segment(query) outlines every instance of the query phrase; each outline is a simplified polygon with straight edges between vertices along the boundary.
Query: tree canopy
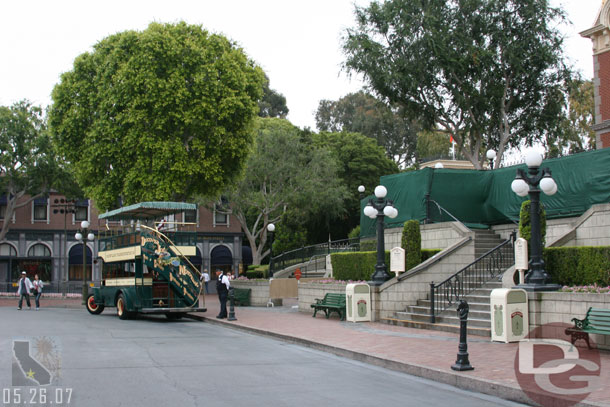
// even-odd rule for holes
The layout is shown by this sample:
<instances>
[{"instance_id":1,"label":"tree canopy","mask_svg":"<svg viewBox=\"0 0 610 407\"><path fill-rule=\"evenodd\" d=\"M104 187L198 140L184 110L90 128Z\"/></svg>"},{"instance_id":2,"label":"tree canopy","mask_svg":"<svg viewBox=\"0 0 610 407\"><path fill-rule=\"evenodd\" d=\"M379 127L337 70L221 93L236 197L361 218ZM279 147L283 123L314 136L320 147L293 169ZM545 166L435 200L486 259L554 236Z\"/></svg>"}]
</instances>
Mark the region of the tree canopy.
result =
<instances>
[{"instance_id":1,"label":"tree canopy","mask_svg":"<svg viewBox=\"0 0 610 407\"><path fill-rule=\"evenodd\" d=\"M253 253L253 264L257 264L270 253L266 248L268 223L281 223L283 215L289 211L300 219L307 219L313 215L323 214L331 218L339 216L344 212L344 200L347 192L337 175L338 169L335 161L328 150L309 145L302 138L301 131L286 120L275 118L259 118L257 122L255 141L253 150L247 161L243 178L232 188L225 192L231 210L240 223Z\"/></svg>"},{"instance_id":2,"label":"tree canopy","mask_svg":"<svg viewBox=\"0 0 610 407\"><path fill-rule=\"evenodd\" d=\"M252 125L262 93L264 77L262 70L251 61L240 48L223 36L209 33L201 27L180 22L176 24L150 24L144 32L126 31L107 37L95 45L93 51L78 56L71 71L64 73L52 93L53 102L49 115L50 131L58 150L74 167L78 183L101 210L116 207L119 197L125 205L146 200L183 200L196 195L217 193L241 174L253 138Z\"/></svg>"},{"instance_id":3,"label":"tree canopy","mask_svg":"<svg viewBox=\"0 0 610 407\"><path fill-rule=\"evenodd\" d=\"M10 227L11 222L7 221L12 218L15 210L28 204L34 200L47 194L52 188L59 189L68 194L75 193L74 184L71 176L59 162L54 152L48 135L46 131L46 125L41 108L33 105L25 100L16 103L10 107L0 106L0 196L6 199L4 216L0 230L0 242L4 239Z\"/></svg>"},{"instance_id":4,"label":"tree canopy","mask_svg":"<svg viewBox=\"0 0 610 407\"><path fill-rule=\"evenodd\" d=\"M425 0L421 1L389 0L382 3L375 1L365 8L356 8L357 27L347 30L343 44L346 60L344 67L349 71L362 73L374 91L393 103L402 105L409 116L417 120L430 130L438 129L453 137L466 157L478 168L482 168L486 150L492 148L497 151L499 164L506 148L543 139L544 135L555 130L561 121L561 110L564 103L563 85L570 73L563 63L562 38L556 26L565 19L561 10L549 6L548 0Z\"/></svg>"},{"instance_id":5,"label":"tree canopy","mask_svg":"<svg viewBox=\"0 0 610 407\"><path fill-rule=\"evenodd\" d=\"M266 74L263 90L263 96L259 103L259 117L267 117L286 118L289 110L286 104L286 99L284 95L270 88L269 83L269 79Z\"/></svg>"},{"instance_id":6,"label":"tree canopy","mask_svg":"<svg viewBox=\"0 0 610 407\"><path fill-rule=\"evenodd\" d=\"M370 94L361 91L349 94L336 101L324 100L320 101L315 117L318 130L326 132L339 132L343 131L360 133L376 140L378 144L384 148L387 156L393 160L400 166L408 165L414 158L416 147L418 126L411 120L405 117L400 107L391 107Z\"/></svg>"}]
</instances>

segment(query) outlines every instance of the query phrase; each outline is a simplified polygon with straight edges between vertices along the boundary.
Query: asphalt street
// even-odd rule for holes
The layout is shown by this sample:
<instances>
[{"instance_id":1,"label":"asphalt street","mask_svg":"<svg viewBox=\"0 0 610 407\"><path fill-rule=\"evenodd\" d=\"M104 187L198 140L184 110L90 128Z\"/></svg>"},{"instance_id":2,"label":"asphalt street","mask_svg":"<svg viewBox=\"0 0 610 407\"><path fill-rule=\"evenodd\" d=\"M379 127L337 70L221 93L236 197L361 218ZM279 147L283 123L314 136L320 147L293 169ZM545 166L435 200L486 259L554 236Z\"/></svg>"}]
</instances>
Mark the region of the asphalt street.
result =
<instances>
[{"instance_id":1,"label":"asphalt street","mask_svg":"<svg viewBox=\"0 0 610 407\"><path fill-rule=\"evenodd\" d=\"M85 407L110 406L264 406L345 406L368 405L399 406L517 406L517 404L470 392L273 339L191 320L169 321L162 316L126 321L119 320L112 308L97 316L90 315L83 309L44 309L33 311L1 307L0 312L0 384L3 390L2 406L15 405L59 405ZM30 341L30 353L33 358L48 366L54 376L51 386L12 387L13 376L27 376L14 356L13 345L15 341Z\"/></svg>"}]
</instances>

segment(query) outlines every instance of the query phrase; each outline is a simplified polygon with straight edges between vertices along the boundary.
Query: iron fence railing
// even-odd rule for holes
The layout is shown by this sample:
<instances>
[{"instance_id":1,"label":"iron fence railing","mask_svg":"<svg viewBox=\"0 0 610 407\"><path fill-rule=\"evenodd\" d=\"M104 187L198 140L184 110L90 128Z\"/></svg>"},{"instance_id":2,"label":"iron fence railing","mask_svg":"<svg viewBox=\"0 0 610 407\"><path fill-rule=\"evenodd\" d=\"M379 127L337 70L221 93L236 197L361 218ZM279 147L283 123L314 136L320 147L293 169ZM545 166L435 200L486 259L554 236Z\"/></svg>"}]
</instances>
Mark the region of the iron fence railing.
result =
<instances>
[{"instance_id":1,"label":"iron fence railing","mask_svg":"<svg viewBox=\"0 0 610 407\"><path fill-rule=\"evenodd\" d=\"M428 223L454 222L458 222L464 226L465 228L470 229L465 224L444 208L437 202L435 200L431 199L429 194L425 194L424 200L426 211L426 216L425 223L430 224Z\"/></svg>"},{"instance_id":2,"label":"iron fence railing","mask_svg":"<svg viewBox=\"0 0 610 407\"><path fill-rule=\"evenodd\" d=\"M271 268L273 272L279 271L291 266L309 261L309 260L315 256L326 255L331 253L349 251L358 251L360 247L360 242L359 238L355 238L351 239L345 239L327 242L319 244L304 247L283 253L272 258L271 264Z\"/></svg>"},{"instance_id":3,"label":"iron fence railing","mask_svg":"<svg viewBox=\"0 0 610 407\"><path fill-rule=\"evenodd\" d=\"M43 294L51 294L63 296L82 295L83 283L81 279L76 281L69 281L59 282L45 283L43 290ZM0 282L0 293L13 293L16 295L18 287L16 282Z\"/></svg>"},{"instance_id":4,"label":"iron fence railing","mask_svg":"<svg viewBox=\"0 0 610 407\"><path fill-rule=\"evenodd\" d=\"M437 284L430 282L430 322L435 323L436 316L476 289L480 288L486 283L497 277L508 268L514 264L514 250L513 248L516 235L514 232L510 238L477 259L473 262L442 282Z\"/></svg>"}]
</instances>

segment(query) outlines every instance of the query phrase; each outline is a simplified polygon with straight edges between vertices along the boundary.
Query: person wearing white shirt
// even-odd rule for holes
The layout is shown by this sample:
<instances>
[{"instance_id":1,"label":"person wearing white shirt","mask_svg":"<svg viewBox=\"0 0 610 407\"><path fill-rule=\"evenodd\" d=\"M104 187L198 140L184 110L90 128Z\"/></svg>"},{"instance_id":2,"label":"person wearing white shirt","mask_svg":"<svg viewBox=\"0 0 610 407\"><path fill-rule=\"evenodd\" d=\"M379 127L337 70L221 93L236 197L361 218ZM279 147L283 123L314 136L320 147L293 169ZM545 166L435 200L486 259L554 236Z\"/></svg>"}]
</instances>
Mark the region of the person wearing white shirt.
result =
<instances>
[{"instance_id":1,"label":"person wearing white shirt","mask_svg":"<svg viewBox=\"0 0 610 407\"><path fill-rule=\"evenodd\" d=\"M28 277L26 272L22 271L20 279L18 283L18 289L17 293L20 297L18 306L18 310L22 309L23 300L25 296L25 299L29 309L31 309L30 297L31 291L33 287L32 283Z\"/></svg>"},{"instance_id":2,"label":"person wearing white shirt","mask_svg":"<svg viewBox=\"0 0 610 407\"><path fill-rule=\"evenodd\" d=\"M205 288L205 293L209 295L209 291L208 286L210 280L210 276L207 269L204 269L204 271L201 277L201 278L204 282Z\"/></svg>"},{"instance_id":3,"label":"person wearing white shirt","mask_svg":"<svg viewBox=\"0 0 610 407\"><path fill-rule=\"evenodd\" d=\"M33 293L35 297L36 310L39 310L40 306L40 304L39 300L41 296L44 285L44 284L39 278L38 274L36 274L33 283Z\"/></svg>"},{"instance_id":4,"label":"person wearing white shirt","mask_svg":"<svg viewBox=\"0 0 610 407\"><path fill-rule=\"evenodd\" d=\"M227 318L227 313L226 304L230 287L230 281L228 277L224 274L222 270L216 270L217 279L216 286L219 299L220 303L220 312L216 318L222 319Z\"/></svg>"}]
</instances>

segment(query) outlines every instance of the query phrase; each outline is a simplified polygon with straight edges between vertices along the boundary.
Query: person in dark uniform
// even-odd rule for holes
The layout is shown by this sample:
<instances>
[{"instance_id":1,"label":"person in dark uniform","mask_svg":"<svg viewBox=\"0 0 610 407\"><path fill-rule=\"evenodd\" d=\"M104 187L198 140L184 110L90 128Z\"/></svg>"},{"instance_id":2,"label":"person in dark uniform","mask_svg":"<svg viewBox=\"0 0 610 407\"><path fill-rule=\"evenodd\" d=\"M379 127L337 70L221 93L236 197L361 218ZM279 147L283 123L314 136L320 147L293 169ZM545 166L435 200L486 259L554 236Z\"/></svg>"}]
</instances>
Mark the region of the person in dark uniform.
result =
<instances>
[{"instance_id":1,"label":"person in dark uniform","mask_svg":"<svg viewBox=\"0 0 610 407\"><path fill-rule=\"evenodd\" d=\"M216 287L220 303L220 313L215 317L220 319L227 318L227 313L226 304L229 290L230 286L230 282L229 278L225 275L223 271L218 269L216 272L217 278Z\"/></svg>"}]
</instances>

